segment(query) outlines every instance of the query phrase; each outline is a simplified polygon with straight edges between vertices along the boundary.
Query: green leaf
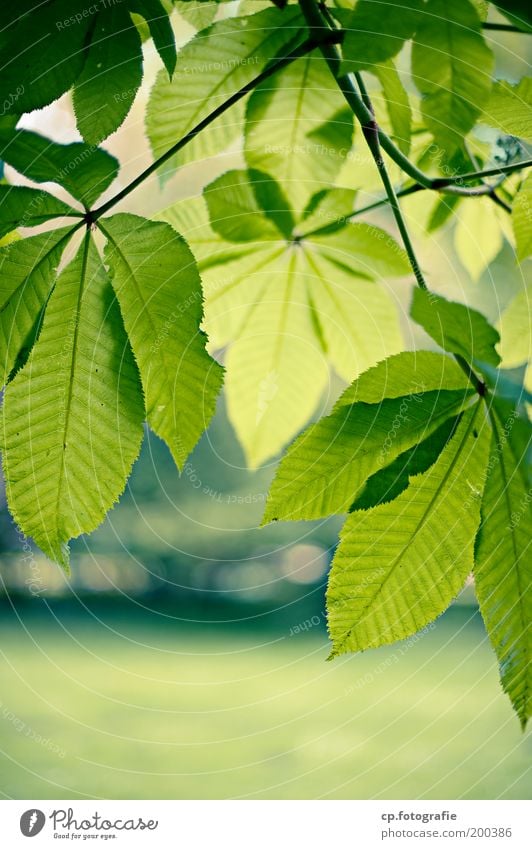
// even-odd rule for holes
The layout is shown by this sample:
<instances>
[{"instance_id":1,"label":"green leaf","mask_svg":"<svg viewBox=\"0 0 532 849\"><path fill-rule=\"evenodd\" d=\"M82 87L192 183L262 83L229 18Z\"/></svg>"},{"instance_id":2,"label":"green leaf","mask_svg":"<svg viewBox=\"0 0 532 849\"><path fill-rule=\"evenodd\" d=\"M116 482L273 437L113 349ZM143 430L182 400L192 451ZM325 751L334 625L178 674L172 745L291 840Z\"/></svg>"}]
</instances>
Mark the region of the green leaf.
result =
<instances>
[{"instance_id":1,"label":"green leaf","mask_svg":"<svg viewBox=\"0 0 532 849\"><path fill-rule=\"evenodd\" d=\"M353 115L345 106L345 102L319 51L297 60L255 88L248 102L245 130L245 155L248 166L269 173L280 182L296 214L300 217L311 195L333 183L351 148L353 133Z\"/></svg>"},{"instance_id":2,"label":"green leaf","mask_svg":"<svg viewBox=\"0 0 532 849\"><path fill-rule=\"evenodd\" d=\"M532 359L532 281L528 281L527 285L521 289L502 313L498 325L501 337L499 349L503 362L506 367L518 366Z\"/></svg>"},{"instance_id":3,"label":"green leaf","mask_svg":"<svg viewBox=\"0 0 532 849\"><path fill-rule=\"evenodd\" d=\"M443 297L415 288L410 313L413 319L422 326L440 347L452 353L460 354L469 362L480 360L496 367L501 359L495 349L500 337L498 333L481 313L460 303L448 301Z\"/></svg>"},{"instance_id":4,"label":"green leaf","mask_svg":"<svg viewBox=\"0 0 532 849\"><path fill-rule=\"evenodd\" d=\"M322 189L312 196L303 213L302 219L293 232L300 237L317 230L321 230L344 225L353 213L355 204L356 190L334 187L330 189Z\"/></svg>"},{"instance_id":5,"label":"green leaf","mask_svg":"<svg viewBox=\"0 0 532 849\"><path fill-rule=\"evenodd\" d=\"M393 133L392 137L402 152L408 155L410 148L412 125L412 112L408 95L402 83L401 79L393 62L389 60L372 67L371 71L378 79L381 85Z\"/></svg>"},{"instance_id":6,"label":"green leaf","mask_svg":"<svg viewBox=\"0 0 532 849\"><path fill-rule=\"evenodd\" d=\"M62 186L74 197L88 207L108 188L118 174L119 164L115 158L102 149L80 142L62 145L30 131L18 130L0 134L0 140L3 144L2 156L6 162L34 182L55 182Z\"/></svg>"},{"instance_id":7,"label":"green leaf","mask_svg":"<svg viewBox=\"0 0 532 849\"><path fill-rule=\"evenodd\" d=\"M139 368L146 404L148 423L155 433L167 443L178 467L182 468L189 454L211 419L222 380L222 368L205 352L205 335L198 329L202 319L203 306L200 280L194 259L186 243L168 224L153 222L129 214L120 214L104 220L100 225L108 239L105 254L129 339Z\"/></svg>"},{"instance_id":8,"label":"green leaf","mask_svg":"<svg viewBox=\"0 0 532 849\"><path fill-rule=\"evenodd\" d=\"M229 97L256 77L283 48L297 40L304 33L304 22L298 10L291 7L283 11L271 8L245 18L236 18L217 22L197 35L180 50L173 80L169 82L166 74L160 72L151 93L146 114L146 131L155 159L167 151L179 137L183 136ZM191 144L187 146L166 164L164 174L167 178L179 165L213 150L219 154L241 133L242 104L236 104L216 120L206 132L206 137L216 138L216 145L202 141L203 147L196 147L190 154Z\"/></svg>"},{"instance_id":9,"label":"green leaf","mask_svg":"<svg viewBox=\"0 0 532 849\"><path fill-rule=\"evenodd\" d=\"M512 210L512 223L516 241L517 255L519 260L522 261L532 254L532 173L530 173L521 186L514 200Z\"/></svg>"},{"instance_id":10,"label":"green leaf","mask_svg":"<svg viewBox=\"0 0 532 849\"><path fill-rule=\"evenodd\" d=\"M33 329L47 300L55 281L55 273L70 234L73 228L69 227L47 232L21 240L15 241L0 249L0 361L2 365L0 376L0 386L3 387L16 364L21 353L31 339Z\"/></svg>"},{"instance_id":11,"label":"green leaf","mask_svg":"<svg viewBox=\"0 0 532 849\"><path fill-rule=\"evenodd\" d=\"M484 271L498 255L504 244L504 239L498 217L498 209L490 198L486 197L462 198L460 208L456 215L457 221L454 236L454 243L460 260L474 281L477 282Z\"/></svg>"},{"instance_id":12,"label":"green leaf","mask_svg":"<svg viewBox=\"0 0 532 849\"><path fill-rule=\"evenodd\" d=\"M508 401L526 417L525 403L532 404L532 394L527 390L525 383L527 364L523 362L519 367L500 369L496 368L485 363L477 362L476 365L482 373L484 381L496 399L508 402Z\"/></svg>"},{"instance_id":13,"label":"green leaf","mask_svg":"<svg viewBox=\"0 0 532 849\"><path fill-rule=\"evenodd\" d=\"M85 59L84 49L88 33L94 22L94 16L100 7L98 3L90 7L82 0L59 0L37 3L33 0L21 0L15 3L3 4L2 13L2 30L0 34L0 102L3 106L4 114L19 114L46 106L59 97L69 89L82 69Z\"/></svg>"},{"instance_id":14,"label":"green leaf","mask_svg":"<svg viewBox=\"0 0 532 849\"><path fill-rule=\"evenodd\" d=\"M532 140L532 77L524 77L518 84L512 85L505 81L499 81L494 84L488 102L485 107L481 117L482 122L496 128L502 132L528 140Z\"/></svg>"},{"instance_id":15,"label":"green leaf","mask_svg":"<svg viewBox=\"0 0 532 849\"><path fill-rule=\"evenodd\" d=\"M532 536L532 524L530 466L530 425L500 403L494 402L491 408L493 436L482 508L482 522L478 538L474 573L478 600L489 637L499 661L502 686L509 696L524 728L532 710L532 575L530 567L530 540Z\"/></svg>"},{"instance_id":16,"label":"green leaf","mask_svg":"<svg viewBox=\"0 0 532 849\"><path fill-rule=\"evenodd\" d=\"M155 46L171 79L175 69L177 59L174 35L170 21L168 12L160 0L128 0L128 4L131 11L140 15L146 20Z\"/></svg>"},{"instance_id":17,"label":"green leaf","mask_svg":"<svg viewBox=\"0 0 532 849\"><path fill-rule=\"evenodd\" d=\"M409 479L415 475L423 473L435 463L447 443L454 433L460 418L458 417L448 419L424 440L401 454L390 464L374 474L368 479L362 491L350 508L350 512L369 509L379 504L390 502L399 496L409 485Z\"/></svg>"},{"instance_id":18,"label":"green leaf","mask_svg":"<svg viewBox=\"0 0 532 849\"><path fill-rule=\"evenodd\" d=\"M32 227L42 224L55 217L69 216L76 215L76 210L66 204L45 191L27 187L7 185L0 185L0 238L20 227Z\"/></svg>"},{"instance_id":19,"label":"green leaf","mask_svg":"<svg viewBox=\"0 0 532 849\"><path fill-rule=\"evenodd\" d=\"M68 571L68 540L95 529L121 494L141 444L144 409L138 376L114 296L94 246L86 239L73 262L62 272L48 304L42 331L27 363L6 389L2 418L4 451L3 458L9 508L18 525L25 534L32 537L47 555Z\"/></svg>"},{"instance_id":20,"label":"green leaf","mask_svg":"<svg viewBox=\"0 0 532 849\"><path fill-rule=\"evenodd\" d=\"M385 0L358 0L353 11L338 9L332 10L346 32L342 45L343 59L340 73L345 74L364 69L385 61L398 53L406 40L411 38L420 21L423 4L422 0L403 0L398 4Z\"/></svg>"},{"instance_id":21,"label":"green leaf","mask_svg":"<svg viewBox=\"0 0 532 849\"><path fill-rule=\"evenodd\" d=\"M476 10L469 0L429 0L412 46L412 73L417 87L423 96L422 110L425 123L439 145L451 152L460 146L464 137L473 127L479 114L490 94L493 57L482 36L480 19Z\"/></svg>"},{"instance_id":22,"label":"green leaf","mask_svg":"<svg viewBox=\"0 0 532 849\"><path fill-rule=\"evenodd\" d=\"M392 643L416 633L442 613L461 589L473 566L474 542L480 518L480 506L489 446L489 427L482 425L478 404L463 415L460 425L434 465L426 472L411 479L409 487L392 502L352 513L348 518L341 533L341 540L333 561L327 593L328 625L333 645L331 657L350 651L355 652Z\"/></svg>"},{"instance_id":23,"label":"green leaf","mask_svg":"<svg viewBox=\"0 0 532 849\"><path fill-rule=\"evenodd\" d=\"M273 214L268 214L267 197L263 185L263 195L264 207L258 203L256 187L262 182L269 186L274 182L266 175L256 172L238 171L228 171L208 185L204 190L204 196L208 207L211 225L214 230L227 240L233 242L259 241L277 239L283 234L273 221ZM277 195L273 195L274 201ZM286 201L284 204L286 213Z\"/></svg>"},{"instance_id":24,"label":"green leaf","mask_svg":"<svg viewBox=\"0 0 532 849\"><path fill-rule=\"evenodd\" d=\"M271 487L264 521L281 520L316 519L336 513L346 512L355 501L369 477L394 461L396 457L426 438L448 418L458 414L471 397L471 391L464 389L420 392L397 398L387 398L377 404L358 403L336 407L331 414L312 425L290 446L280 465Z\"/></svg>"},{"instance_id":25,"label":"green leaf","mask_svg":"<svg viewBox=\"0 0 532 849\"><path fill-rule=\"evenodd\" d=\"M120 5L103 6L97 16L83 71L77 79L73 94L73 103L79 131L86 142L97 145L118 128L128 114L142 80L142 49L140 36L126 8Z\"/></svg>"}]
</instances>

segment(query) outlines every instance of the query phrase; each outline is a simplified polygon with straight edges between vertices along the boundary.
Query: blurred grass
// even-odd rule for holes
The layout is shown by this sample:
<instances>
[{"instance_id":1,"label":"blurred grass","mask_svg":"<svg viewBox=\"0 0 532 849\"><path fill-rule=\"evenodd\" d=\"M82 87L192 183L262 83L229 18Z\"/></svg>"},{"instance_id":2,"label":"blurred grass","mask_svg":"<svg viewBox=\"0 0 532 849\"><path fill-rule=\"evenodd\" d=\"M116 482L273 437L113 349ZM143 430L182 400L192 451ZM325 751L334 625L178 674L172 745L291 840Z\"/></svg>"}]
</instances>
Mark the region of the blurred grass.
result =
<instances>
[{"instance_id":1,"label":"blurred grass","mask_svg":"<svg viewBox=\"0 0 532 849\"><path fill-rule=\"evenodd\" d=\"M404 644L326 663L327 641L321 625L290 637L293 621L267 628L247 625L180 625L169 615L150 613L132 605L121 612L115 603L90 610L44 603L37 616L26 603L14 611L7 603L0 613L0 661L3 685L0 708L0 792L12 798L360 798L524 798L530 795L530 739L523 735L499 686L496 668L480 620L471 608L454 608L411 646Z\"/></svg>"}]
</instances>

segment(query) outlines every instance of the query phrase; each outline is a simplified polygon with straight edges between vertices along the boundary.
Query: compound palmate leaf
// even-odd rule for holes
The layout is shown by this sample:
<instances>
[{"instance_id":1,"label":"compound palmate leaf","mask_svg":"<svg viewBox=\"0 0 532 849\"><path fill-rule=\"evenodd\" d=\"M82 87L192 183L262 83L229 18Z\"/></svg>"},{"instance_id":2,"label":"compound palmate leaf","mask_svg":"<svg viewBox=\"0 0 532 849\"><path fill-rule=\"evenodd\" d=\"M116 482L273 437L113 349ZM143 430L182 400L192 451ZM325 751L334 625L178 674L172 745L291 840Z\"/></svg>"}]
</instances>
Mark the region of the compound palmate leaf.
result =
<instances>
[{"instance_id":1,"label":"compound palmate leaf","mask_svg":"<svg viewBox=\"0 0 532 849\"><path fill-rule=\"evenodd\" d=\"M186 243L169 224L148 221L134 215L121 214L103 220L101 227L108 239L105 254L127 332L141 376L149 425L168 445L177 465L181 468L213 415L217 395L222 383L222 369L205 351L205 335L199 330L203 309L201 283L194 259Z\"/></svg>"},{"instance_id":2,"label":"compound palmate leaf","mask_svg":"<svg viewBox=\"0 0 532 849\"><path fill-rule=\"evenodd\" d=\"M141 443L144 408L139 378L112 289L95 248L87 235L75 258L59 276L47 308L42 331L27 363L7 387L2 413L3 458L9 507L15 520L24 533L33 538L47 555L68 570L69 563L68 540L95 529L122 492Z\"/></svg>"},{"instance_id":3,"label":"compound palmate leaf","mask_svg":"<svg viewBox=\"0 0 532 849\"><path fill-rule=\"evenodd\" d=\"M444 611L460 590L473 567L474 542L480 519L480 507L489 447L490 429L484 422L482 404L478 403L464 414L461 423L435 463L425 473L412 477L409 487L390 503L379 505L367 511L356 511L349 516L341 533L341 542L334 558L327 592L328 626L333 645L332 656L387 644L414 634Z\"/></svg>"},{"instance_id":4,"label":"compound palmate leaf","mask_svg":"<svg viewBox=\"0 0 532 849\"><path fill-rule=\"evenodd\" d=\"M83 71L76 80L73 95L73 102L78 128L87 143L98 144L120 126L129 111L142 80L142 49L140 36L124 4L103 6L97 16Z\"/></svg>"},{"instance_id":5,"label":"compound palmate leaf","mask_svg":"<svg viewBox=\"0 0 532 849\"><path fill-rule=\"evenodd\" d=\"M494 401L491 407L493 434L482 506L482 523L479 534L476 554L475 575L477 596L489 636L499 660L502 683L524 727L532 712L532 574L530 552L530 544L532 537L532 509L530 465L530 436L529 423L521 419L505 404Z\"/></svg>"},{"instance_id":6,"label":"compound palmate leaf","mask_svg":"<svg viewBox=\"0 0 532 849\"><path fill-rule=\"evenodd\" d=\"M46 191L23 186L0 185L0 238L19 227L32 227L44 223L49 220L58 217L65 216L69 217L82 215L69 206Z\"/></svg>"}]
</instances>

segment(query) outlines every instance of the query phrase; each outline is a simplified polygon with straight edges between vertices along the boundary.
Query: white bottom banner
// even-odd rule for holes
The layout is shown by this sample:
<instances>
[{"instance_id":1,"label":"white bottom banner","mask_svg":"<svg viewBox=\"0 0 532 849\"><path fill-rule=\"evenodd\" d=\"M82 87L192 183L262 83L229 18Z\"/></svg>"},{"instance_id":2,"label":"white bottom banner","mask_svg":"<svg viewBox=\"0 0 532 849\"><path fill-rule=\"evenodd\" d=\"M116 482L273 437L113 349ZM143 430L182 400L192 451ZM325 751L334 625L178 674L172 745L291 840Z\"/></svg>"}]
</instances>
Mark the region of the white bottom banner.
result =
<instances>
[{"instance_id":1,"label":"white bottom banner","mask_svg":"<svg viewBox=\"0 0 532 849\"><path fill-rule=\"evenodd\" d=\"M507 847L511 849L530 849L530 805L521 801L216 801L15 801L0 801L0 845L8 849L21 846L47 847L73 844L121 847L191 847L202 849L282 849L289 847L317 849L339 844L344 849L368 849L390 846L418 849L425 847Z\"/></svg>"}]
</instances>

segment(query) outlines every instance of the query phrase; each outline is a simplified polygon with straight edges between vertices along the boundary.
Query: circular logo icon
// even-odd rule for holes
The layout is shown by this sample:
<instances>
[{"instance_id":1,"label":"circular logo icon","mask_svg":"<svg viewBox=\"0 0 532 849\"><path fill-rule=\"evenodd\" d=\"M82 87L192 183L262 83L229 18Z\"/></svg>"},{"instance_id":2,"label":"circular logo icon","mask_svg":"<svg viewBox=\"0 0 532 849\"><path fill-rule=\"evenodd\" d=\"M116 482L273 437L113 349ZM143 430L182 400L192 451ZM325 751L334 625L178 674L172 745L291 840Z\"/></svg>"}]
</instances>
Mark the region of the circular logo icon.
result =
<instances>
[{"instance_id":1,"label":"circular logo icon","mask_svg":"<svg viewBox=\"0 0 532 849\"><path fill-rule=\"evenodd\" d=\"M46 821L45 813L37 809L30 809L23 813L20 819L20 828L23 835L27 837L33 837L40 833L44 826Z\"/></svg>"}]
</instances>

